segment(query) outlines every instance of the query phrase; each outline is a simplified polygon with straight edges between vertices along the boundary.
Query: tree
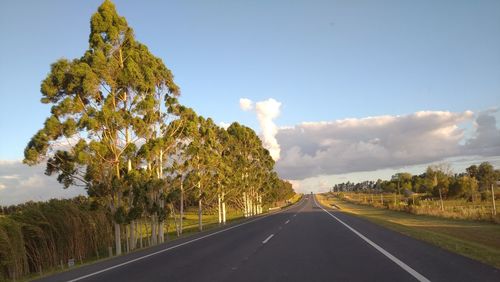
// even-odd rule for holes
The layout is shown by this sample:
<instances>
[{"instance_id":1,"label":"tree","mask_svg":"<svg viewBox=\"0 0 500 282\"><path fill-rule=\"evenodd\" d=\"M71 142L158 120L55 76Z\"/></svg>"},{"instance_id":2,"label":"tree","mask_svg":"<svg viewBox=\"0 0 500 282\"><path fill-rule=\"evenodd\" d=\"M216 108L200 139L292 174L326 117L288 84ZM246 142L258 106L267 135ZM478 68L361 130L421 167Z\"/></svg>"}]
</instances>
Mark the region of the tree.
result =
<instances>
[{"instance_id":1,"label":"tree","mask_svg":"<svg viewBox=\"0 0 500 282\"><path fill-rule=\"evenodd\" d=\"M432 187L432 195L436 196L440 195L445 198L447 197L450 183L451 171L448 165L436 165L432 166L429 166L426 171L425 176L426 174L426 184L428 187Z\"/></svg>"},{"instance_id":2,"label":"tree","mask_svg":"<svg viewBox=\"0 0 500 282\"><path fill-rule=\"evenodd\" d=\"M466 169L467 174L471 177L473 177L477 179L478 173L478 169L477 165L472 165L467 168Z\"/></svg>"},{"instance_id":3,"label":"tree","mask_svg":"<svg viewBox=\"0 0 500 282\"><path fill-rule=\"evenodd\" d=\"M152 132L154 125L159 123L160 115L157 110L161 102L160 97L171 97L179 94L179 89L173 81L173 76L160 59L153 56L145 46L135 40L133 32L124 18L118 15L113 4L106 0L92 17L90 24L89 48L82 57L71 61L63 58L52 65L50 73L41 85L42 103L52 104L51 115L46 121L43 128L35 134L25 149L25 163L31 165L46 161L47 165L46 174L58 174L58 180L66 187L73 185L85 185L90 195L107 205L114 218L115 240L116 253L121 254L121 224L125 223L127 211L131 209L131 192L123 177L132 170L133 158L137 149L136 144L141 140L155 138ZM173 100L165 99L168 103Z\"/></svg>"},{"instance_id":4,"label":"tree","mask_svg":"<svg viewBox=\"0 0 500 282\"><path fill-rule=\"evenodd\" d=\"M477 170L477 179L479 183L479 191L481 194L482 199L486 199L490 189L491 185L495 184L496 180L496 174L494 169L492 165L488 162L484 162L479 165L479 166Z\"/></svg>"},{"instance_id":5,"label":"tree","mask_svg":"<svg viewBox=\"0 0 500 282\"><path fill-rule=\"evenodd\" d=\"M478 188L478 183L476 179L475 178L468 175L464 175L459 177L450 185L450 191L449 191L451 196L464 197L468 199L473 202L474 202L477 194Z\"/></svg>"}]
</instances>

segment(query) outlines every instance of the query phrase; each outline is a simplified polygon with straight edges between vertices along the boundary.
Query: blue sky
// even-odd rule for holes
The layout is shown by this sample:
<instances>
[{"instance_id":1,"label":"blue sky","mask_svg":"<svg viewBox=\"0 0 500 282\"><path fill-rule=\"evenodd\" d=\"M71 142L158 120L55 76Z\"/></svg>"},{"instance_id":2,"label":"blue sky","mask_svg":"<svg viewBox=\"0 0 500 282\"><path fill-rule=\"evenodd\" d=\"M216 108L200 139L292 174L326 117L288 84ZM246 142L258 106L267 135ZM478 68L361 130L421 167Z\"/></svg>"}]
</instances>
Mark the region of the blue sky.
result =
<instances>
[{"instance_id":1,"label":"blue sky","mask_svg":"<svg viewBox=\"0 0 500 282\"><path fill-rule=\"evenodd\" d=\"M142 42L171 69L182 92L181 102L195 109L199 114L212 117L218 122L238 121L259 131L259 123L254 113L241 111L238 99L245 97L257 102L272 98L281 102L280 115L274 121L278 127L294 126L303 122L334 121L349 118L407 115L420 111L445 111L460 113L470 110L475 114L500 106L500 1L399 1L114 1L118 11L134 29L138 40ZM51 64L61 57L74 58L82 55L88 44L89 20L101 1L40 1L11 0L0 3L0 34L3 42L0 46L0 129L1 135L0 160L20 160L28 140L42 125L49 112L49 106L40 104L39 87ZM473 135L473 120L466 124L456 123L461 128L467 128L466 134ZM498 110L490 115L499 118Z\"/></svg>"}]
</instances>

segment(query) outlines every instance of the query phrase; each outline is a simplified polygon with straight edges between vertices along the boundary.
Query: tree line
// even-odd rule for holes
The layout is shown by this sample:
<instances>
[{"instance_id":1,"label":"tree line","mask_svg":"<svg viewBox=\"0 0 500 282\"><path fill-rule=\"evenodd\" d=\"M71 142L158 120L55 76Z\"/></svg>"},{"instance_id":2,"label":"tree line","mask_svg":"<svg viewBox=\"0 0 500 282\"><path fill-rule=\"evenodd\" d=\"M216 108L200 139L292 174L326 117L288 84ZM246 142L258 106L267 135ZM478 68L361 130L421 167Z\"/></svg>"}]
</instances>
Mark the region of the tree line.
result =
<instances>
[{"instance_id":1,"label":"tree line","mask_svg":"<svg viewBox=\"0 0 500 282\"><path fill-rule=\"evenodd\" d=\"M349 182L337 184L332 187L332 191L337 192L366 192L389 193L405 194L412 193L420 193L425 194L430 197L453 198L463 198L473 202L478 201L491 199L492 186L496 187L498 181L500 181L500 170L496 168L488 162L484 162L478 165L472 165L466 168L464 172L454 174L448 165L439 165L429 166L423 174L415 175L405 172L397 173L392 176L390 180L365 181L358 183Z\"/></svg>"},{"instance_id":2,"label":"tree line","mask_svg":"<svg viewBox=\"0 0 500 282\"><path fill-rule=\"evenodd\" d=\"M124 246L128 252L138 247L140 222L149 221L150 239L153 244L164 242L165 221L172 218L178 234L182 233L185 205L196 205L198 210L198 229L203 230L203 214L206 210L218 212L220 223L225 223L227 207L242 210L245 217L261 214L265 208L287 200L295 194L290 183L279 178L273 169L274 161L254 130L235 122L226 129L216 125L212 119L200 116L194 110L179 103L180 88L174 82L173 75L160 58L154 56L145 45L137 41L125 18L118 15L113 2L105 0L90 19L89 47L82 56L73 60L61 59L52 64L48 75L41 83L42 103L51 105L51 111L42 128L30 140L24 152L24 163L31 165L46 163L46 175L55 175L64 188L82 185L88 192L89 206L96 210L104 210L110 221L109 229L114 233L114 253L120 255Z\"/></svg>"}]
</instances>

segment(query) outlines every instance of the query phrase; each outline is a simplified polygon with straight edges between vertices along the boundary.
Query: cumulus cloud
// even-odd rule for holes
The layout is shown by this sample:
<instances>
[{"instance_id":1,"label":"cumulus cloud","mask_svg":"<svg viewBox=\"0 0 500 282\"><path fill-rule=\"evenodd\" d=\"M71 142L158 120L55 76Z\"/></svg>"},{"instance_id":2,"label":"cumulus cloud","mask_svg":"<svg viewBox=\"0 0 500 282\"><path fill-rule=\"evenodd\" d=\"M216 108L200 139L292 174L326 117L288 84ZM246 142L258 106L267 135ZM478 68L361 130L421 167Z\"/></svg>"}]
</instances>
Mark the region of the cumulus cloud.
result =
<instances>
[{"instance_id":1,"label":"cumulus cloud","mask_svg":"<svg viewBox=\"0 0 500 282\"><path fill-rule=\"evenodd\" d=\"M466 141L464 148L464 153L469 154L473 154L485 156L493 156L500 155L500 129L496 127L497 122L494 114L499 110L495 109L493 110L485 111L479 113L475 121L475 136L470 139Z\"/></svg>"},{"instance_id":2,"label":"cumulus cloud","mask_svg":"<svg viewBox=\"0 0 500 282\"><path fill-rule=\"evenodd\" d=\"M32 167L25 165L20 161L10 161L0 160L0 205L7 205L16 204L28 201L42 201L54 198L70 198L79 195L86 195L85 189L81 187L71 187L67 189L63 189L61 184L57 182L56 178L52 176L51 177L44 175L45 165L37 165Z\"/></svg>"},{"instance_id":3,"label":"cumulus cloud","mask_svg":"<svg viewBox=\"0 0 500 282\"><path fill-rule=\"evenodd\" d=\"M271 156L275 161L279 160L280 156L280 146L276 138L276 134L278 133L278 128L274 121L279 115L280 111L281 103L272 98L262 101L255 103L255 109L252 101L246 98L240 98L240 108L245 111L253 110L254 109L260 126L263 144L264 147L269 150Z\"/></svg>"},{"instance_id":4,"label":"cumulus cloud","mask_svg":"<svg viewBox=\"0 0 500 282\"><path fill-rule=\"evenodd\" d=\"M262 131L263 141L264 147L268 149L272 158L276 161L280 159L280 146L276 138L276 135L278 131L278 127L276 125L273 120L279 116L280 112L281 103L271 98L270 99L256 103L255 108L257 115L258 120Z\"/></svg>"},{"instance_id":5,"label":"cumulus cloud","mask_svg":"<svg viewBox=\"0 0 500 282\"><path fill-rule=\"evenodd\" d=\"M464 130L459 127L461 123L472 120L475 115L471 112L456 113L439 111L423 111L407 115L395 116L381 116L356 119L347 119L328 122L307 122L291 127L280 129L276 136L281 148L281 159L277 164L277 169L281 176L288 179L302 179L322 175L340 174L349 172L364 171L405 166L432 162L446 158L463 154L465 148L458 143L463 139ZM491 120L487 124L491 128Z\"/></svg>"},{"instance_id":6,"label":"cumulus cloud","mask_svg":"<svg viewBox=\"0 0 500 282\"><path fill-rule=\"evenodd\" d=\"M250 99L246 98L242 98L239 100L240 106L240 108L244 111L249 111L253 109L253 103Z\"/></svg>"}]
</instances>

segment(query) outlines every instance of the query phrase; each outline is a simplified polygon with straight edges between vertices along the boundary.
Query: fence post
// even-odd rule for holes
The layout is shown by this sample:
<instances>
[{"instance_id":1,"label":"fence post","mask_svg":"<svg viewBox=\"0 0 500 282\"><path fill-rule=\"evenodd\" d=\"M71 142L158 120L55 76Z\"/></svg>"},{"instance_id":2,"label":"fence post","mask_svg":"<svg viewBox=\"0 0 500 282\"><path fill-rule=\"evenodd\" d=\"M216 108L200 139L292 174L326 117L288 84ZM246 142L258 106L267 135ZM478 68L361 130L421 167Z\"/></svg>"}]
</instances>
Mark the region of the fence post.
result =
<instances>
[{"instance_id":1,"label":"fence post","mask_svg":"<svg viewBox=\"0 0 500 282\"><path fill-rule=\"evenodd\" d=\"M442 197L441 190L440 188L438 189L440 198L441 211L444 211L444 207Z\"/></svg>"},{"instance_id":2,"label":"fence post","mask_svg":"<svg viewBox=\"0 0 500 282\"><path fill-rule=\"evenodd\" d=\"M493 184L491 184L492 201L493 207L492 205L493 209L493 215L496 216L496 211L495 196L494 191Z\"/></svg>"}]
</instances>

